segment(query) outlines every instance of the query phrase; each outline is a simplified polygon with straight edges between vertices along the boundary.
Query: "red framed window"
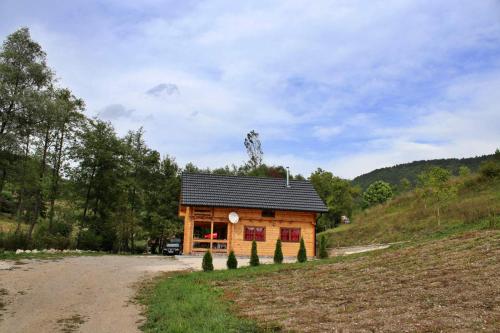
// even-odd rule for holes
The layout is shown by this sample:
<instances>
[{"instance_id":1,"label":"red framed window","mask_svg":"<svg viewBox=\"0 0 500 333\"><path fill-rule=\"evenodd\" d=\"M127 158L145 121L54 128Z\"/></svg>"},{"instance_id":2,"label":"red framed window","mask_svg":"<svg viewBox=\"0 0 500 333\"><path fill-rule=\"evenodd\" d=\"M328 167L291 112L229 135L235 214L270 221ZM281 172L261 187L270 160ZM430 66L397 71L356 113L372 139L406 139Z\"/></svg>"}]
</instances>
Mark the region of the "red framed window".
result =
<instances>
[{"instance_id":1,"label":"red framed window","mask_svg":"<svg viewBox=\"0 0 500 333\"><path fill-rule=\"evenodd\" d=\"M299 228L280 228L280 237L282 242L298 242L300 241L301 229Z\"/></svg>"},{"instance_id":2,"label":"red framed window","mask_svg":"<svg viewBox=\"0 0 500 333\"><path fill-rule=\"evenodd\" d=\"M247 241L254 241L252 240L259 241L265 241L265 227L259 227L245 226L244 229L244 240Z\"/></svg>"}]
</instances>

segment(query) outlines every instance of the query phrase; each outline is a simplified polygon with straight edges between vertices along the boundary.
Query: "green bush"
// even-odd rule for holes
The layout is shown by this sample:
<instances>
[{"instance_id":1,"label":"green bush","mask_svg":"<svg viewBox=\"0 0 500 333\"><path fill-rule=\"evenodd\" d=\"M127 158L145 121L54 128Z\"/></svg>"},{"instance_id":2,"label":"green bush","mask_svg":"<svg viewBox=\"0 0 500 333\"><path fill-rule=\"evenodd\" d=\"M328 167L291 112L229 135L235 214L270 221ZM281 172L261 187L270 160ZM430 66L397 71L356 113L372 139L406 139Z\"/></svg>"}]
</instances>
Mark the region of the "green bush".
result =
<instances>
[{"instance_id":1,"label":"green bush","mask_svg":"<svg viewBox=\"0 0 500 333\"><path fill-rule=\"evenodd\" d=\"M301 263L308 261L307 260L307 258L305 244L303 239L301 236L299 251L298 250L297 261Z\"/></svg>"},{"instance_id":2,"label":"green bush","mask_svg":"<svg viewBox=\"0 0 500 333\"><path fill-rule=\"evenodd\" d=\"M33 242L32 247L39 249L47 249L51 248L60 249L66 249L70 248L72 243L70 235L71 235L72 226L68 224L56 221L53 222L52 226L49 231L49 226L47 220L39 223L33 234Z\"/></svg>"},{"instance_id":3,"label":"green bush","mask_svg":"<svg viewBox=\"0 0 500 333\"><path fill-rule=\"evenodd\" d=\"M484 178L491 179L500 177L500 162L493 160L489 160L482 163L481 164L480 169L480 173Z\"/></svg>"},{"instance_id":4,"label":"green bush","mask_svg":"<svg viewBox=\"0 0 500 333\"><path fill-rule=\"evenodd\" d=\"M283 257L281 240L277 238L276 245L274 254L274 258L273 259L275 264L281 264L283 261Z\"/></svg>"},{"instance_id":5,"label":"green bush","mask_svg":"<svg viewBox=\"0 0 500 333\"><path fill-rule=\"evenodd\" d=\"M257 244L255 240L252 243L251 251L250 266L257 266L260 264L259 259L257 252Z\"/></svg>"},{"instance_id":6,"label":"green bush","mask_svg":"<svg viewBox=\"0 0 500 333\"><path fill-rule=\"evenodd\" d=\"M101 250L102 240L102 236L98 235L96 235L96 233L91 230L81 230L78 236L77 246L79 249L86 250Z\"/></svg>"},{"instance_id":7,"label":"green bush","mask_svg":"<svg viewBox=\"0 0 500 333\"><path fill-rule=\"evenodd\" d=\"M392 197L393 193L392 189L389 183L382 181L376 181L371 184L363 194L363 199L365 207L372 206L378 204L384 203Z\"/></svg>"},{"instance_id":8,"label":"green bush","mask_svg":"<svg viewBox=\"0 0 500 333\"><path fill-rule=\"evenodd\" d=\"M237 259L235 255L233 250L231 250L228 257L227 262L227 268L230 269L237 269L238 264Z\"/></svg>"},{"instance_id":9,"label":"green bush","mask_svg":"<svg viewBox=\"0 0 500 333\"><path fill-rule=\"evenodd\" d=\"M465 178L469 176L470 176L471 172L470 168L469 168L466 166L460 166L459 168L459 172L458 172L460 177Z\"/></svg>"},{"instance_id":10,"label":"green bush","mask_svg":"<svg viewBox=\"0 0 500 333\"><path fill-rule=\"evenodd\" d=\"M214 269L212 256L210 250L208 250L203 257L202 266L203 271L207 272L215 270Z\"/></svg>"},{"instance_id":11,"label":"green bush","mask_svg":"<svg viewBox=\"0 0 500 333\"><path fill-rule=\"evenodd\" d=\"M13 197L11 193L6 191L4 191L0 193L0 212L9 213L13 214L15 211L15 202Z\"/></svg>"},{"instance_id":12,"label":"green bush","mask_svg":"<svg viewBox=\"0 0 500 333\"><path fill-rule=\"evenodd\" d=\"M319 240L319 252L318 256L320 259L324 259L328 258L327 243L326 236L322 234Z\"/></svg>"},{"instance_id":13,"label":"green bush","mask_svg":"<svg viewBox=\"0 0 500 333\"><path fill-rule=\"evenodd\" d=\"M18 249L28 249L28 246L27 235L21 232L18 233L12 232L8 233L0 233L0 248L5 249L3 250L15 251Z\"/></svg>"},{"instance_id":14,"label":"green bush","mask_svg":"<svg viewBox=\"0 0 500 333\"><path fill-rule=\"evenodd\" d=\"M142 254L146 253L147 249L147 245L145 241L139 241L134 244L134 249L133 253L138 254Z\"/></svg>"}]
</instances>

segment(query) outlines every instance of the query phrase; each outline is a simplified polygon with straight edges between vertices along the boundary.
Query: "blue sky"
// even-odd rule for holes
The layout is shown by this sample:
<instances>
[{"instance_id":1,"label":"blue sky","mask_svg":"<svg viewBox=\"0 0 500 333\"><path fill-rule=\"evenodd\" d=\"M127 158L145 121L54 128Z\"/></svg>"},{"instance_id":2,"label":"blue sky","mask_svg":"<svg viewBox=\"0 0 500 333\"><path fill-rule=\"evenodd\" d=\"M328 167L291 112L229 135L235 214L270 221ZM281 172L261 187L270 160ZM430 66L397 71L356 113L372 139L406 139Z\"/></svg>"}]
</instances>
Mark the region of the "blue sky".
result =
<instances>
[{"instance_id":1,"label":"blue sky","mask_svg":"<svg viewBox=\"0 0 500 333\"><path fill-rule=\"evenodd\" d=\"M191 161L200 166L216 167L246 161L243 138L253 128L262 136L265 163L289 165L293 173L308 174L319 166L348 179L376 168L423 159L475 156L493 152L500 144L500 1L478 1L387 1L155 1L49 1L3 0L0 4L0 35L2 39L20 27L29 26L34 39L42 44L62 86L66 86L86 101L88 116L97 115L112 122L119 134L143 126L150 146L164 154L174 155L181 165Z\"/></svg>"}]
</instances>

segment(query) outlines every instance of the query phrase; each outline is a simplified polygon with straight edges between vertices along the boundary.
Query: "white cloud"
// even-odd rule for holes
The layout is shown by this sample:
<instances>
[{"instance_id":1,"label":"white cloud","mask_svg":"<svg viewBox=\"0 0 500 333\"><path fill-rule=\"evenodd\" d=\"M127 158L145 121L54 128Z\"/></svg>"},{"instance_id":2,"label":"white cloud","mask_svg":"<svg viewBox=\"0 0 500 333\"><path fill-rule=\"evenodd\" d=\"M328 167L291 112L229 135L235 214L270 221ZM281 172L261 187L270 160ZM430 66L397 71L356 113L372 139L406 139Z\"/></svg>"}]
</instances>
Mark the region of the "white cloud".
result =
<instances>
[{"instance_id":1,"label":"white cloud","mask_svg":"<svg viewBox=\"0 0 500 333\"><path fill-rule=\"evenodd\" d=\"M341 133L343 129L342 128L341 126L315 126L314 129L313 135L321 140L328 140L336 136Z\"/></svg>"},{"instance_id":2,"label":"white cloud","mask_svg":"<svg viewBox=\"0 0 500 333\"><path fill-rule=\"evenodd\" d=\"M111 104L102 109L98 114L98 116L106 120L115 120L121 118L129 118L135 110L127 109L123 105L119 104Z\"/></svg>"},{"instance_id":3,"label":"white cloud","mask_svg":"<svg viewBox=\"0 0 500 333\"><path fill-rule=\"evenodd\" d=\"M162 83L157 85L156 85L146 91L146 94L157 97L168 96L176 94L179 94L179 91L178 86L172 83Z\"/></svg>"},{"instance_id":4,"label":"white cloud","mask_svg":"<svg viewBox=\"0 0 500 333\"><path fill-rule=\"evenodd\" d=\"M500 54L500 5L495 1L322 1L234 2L218 0L206 2L167 2L152 0L138 4L134 1L115 1L104 5L86 1L65 4L43 1L34 3L6 0L0 7L0 13L11 13L0 22L0 34L5 35L21 25L30 25L34 38L42 44L61 81L86 101L90 116L113 104L122 105L124 110L135 110L127 116L110 116L119 133L144 125L148 142L155 149L178 157L179 161L213 167L245 161L242 141L245 133L254 128L262 135L266 163L283 163L307 175L318 166L345 177L351 177L378 167L425 158L467 156L490 152L500 140L500 135L493 125L499 123L496 92L500 90L496 77L500 77L500 63L496 60ZM153 98L148 91L164 98Z\"/></svg>"},{"instance_id":5,"label":"white cloud","mask_svg":"<svg viewBox=\"0 0 500 333\"><path fill-rule=\"evenodd\" d=\"M463 78L451 83L447 90L448 102L437 105L429 105L424 115L416 118L412 124L402 127L377 128L377 135L385 139L374 140L363 150L337 158L327 164L340 175L351 178L378 168L417 160L443 158L461 158L493 153L500 145L500 132L498 128L500 121L500 78L500 70L493 74ZM462 98L467 95L467 102Z\"/></svg>"}]
</instances>

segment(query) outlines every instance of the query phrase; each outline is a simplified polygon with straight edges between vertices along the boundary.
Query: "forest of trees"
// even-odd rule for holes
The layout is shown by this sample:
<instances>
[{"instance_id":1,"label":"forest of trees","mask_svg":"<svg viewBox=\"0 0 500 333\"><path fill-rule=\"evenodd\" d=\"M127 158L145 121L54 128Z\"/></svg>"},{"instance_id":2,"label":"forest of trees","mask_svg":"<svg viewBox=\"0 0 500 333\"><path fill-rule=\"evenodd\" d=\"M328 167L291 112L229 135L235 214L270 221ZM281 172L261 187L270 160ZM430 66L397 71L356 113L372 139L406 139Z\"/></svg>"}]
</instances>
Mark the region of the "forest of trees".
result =
<instances>
[{"instance_id":1,"label":"forest of trees","mask_svg":"<svg viewBox=\"0 0 500 333\"><path fill-rule=\"evenodd\" d=\"M431 167L440 167L449 171L453 175L458 175L460 167L465 166L469 168L473 172L478 171L481 163L491 158L494 155L485 155L476 157L457 159L458 158L441 159L416 161L409 163L401 164L374 170L370 172L359 176L353 179L353 184L360 186L363 190L367 189L369 185L376 181L381 180L391 184L395 190L404 189L408 186L413 187L418 184L418 175L425 171ZM401 180L404 180L402 185Z\"/></svg>"},{"instance_id":2,"label":"forest of trees","mask_svg":"<svg viewBox=\"0 0 500 333\"><path fill-rule=\"evenodd\" d=\"M118 137L111 124L98 119L89 119L83 113L85 105L82 100L74 96L69 89L58 87L52 69L47 66L46 55L39 44L32 40L28 29L23 28L10 35L3 44L0 56L0 211L9 214L17 223L14 232L3 236L4 247L48 247L65 248L70 247L122 251L134 251L137 239L144 240L144 234L148 233L148 238L161 238L179 231L180 227L177 215L177 205L179 189L179 168L173 159L168 156L162 158L159 153L147 147L143 137L143 130L131 131L124 137Z\"/></svg>"},{"instance_id":3,"label":"forest of trees","mask_svg":"<svg viewBox=\"0 0 500 333\"><path fill-rule=\"evenodd\" d=\"M41 46L32 40L28 28L22 28L7 37L0 50L0 218L15 224L7 231L0 229L0 249L55 248L62 249L73 248L121 252L144 252L147 243L157 250L167 238L182 233L182 221L178 216L181 172L207 172L226 175L246 175L264 177L286 177L286 169L282 166L269 166L263 163L263 151L258 132L251 131L245 136L243 144L249 156L248 162L240 166L235 165L214 169L201 169L190 163L181 168L173 157L161 154L146 144L142 127L119 137L111 123L84 115L85 103L67 88L58 86L54 72L47 64L46 55ZM351 216L355 210L363 208L366 198L380 198L380 191L374 186L373 193L362 194L362 187L319 168L308 177L330 210L318 219L317 230L324 230L336 226L343 215ZM292 179L306 179L301 175L292 175ZM372 181L384 180L382 176Z\"/></svg>"}]
</instances>

